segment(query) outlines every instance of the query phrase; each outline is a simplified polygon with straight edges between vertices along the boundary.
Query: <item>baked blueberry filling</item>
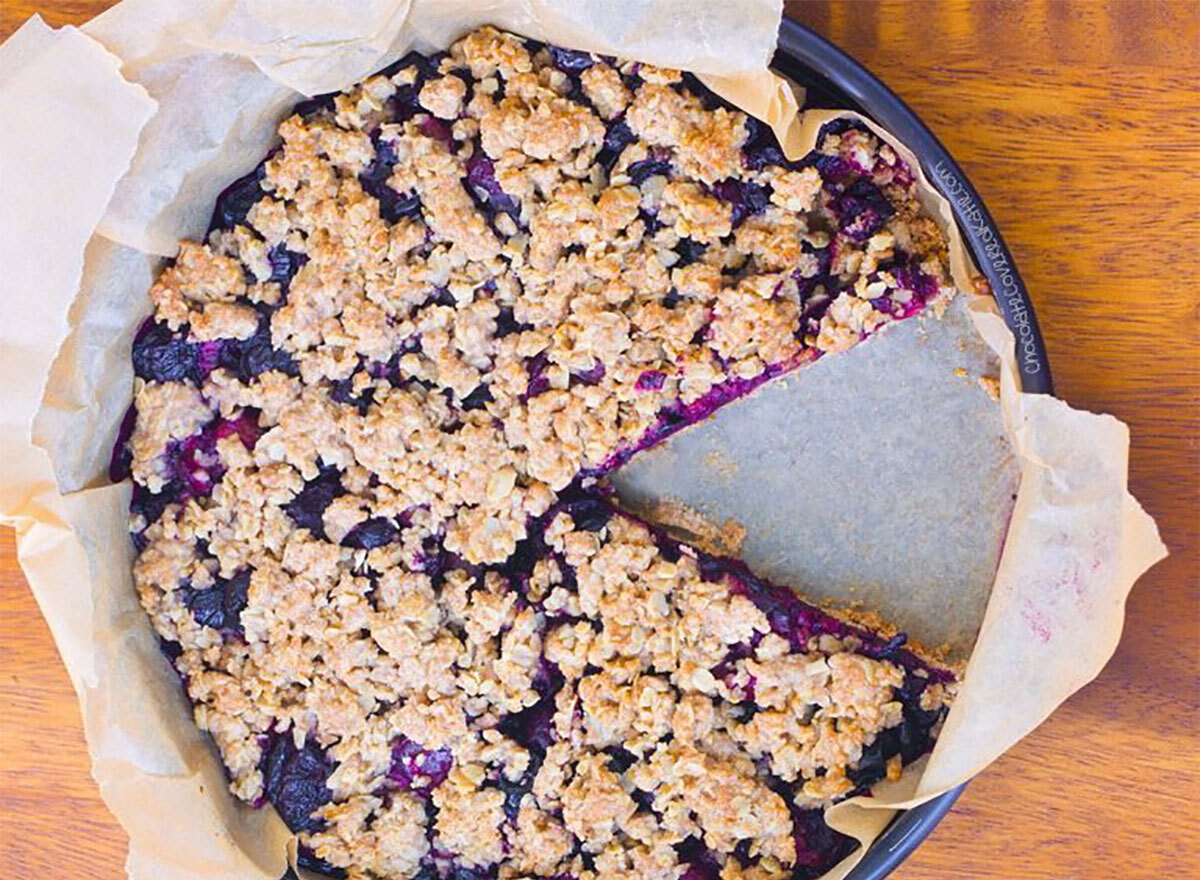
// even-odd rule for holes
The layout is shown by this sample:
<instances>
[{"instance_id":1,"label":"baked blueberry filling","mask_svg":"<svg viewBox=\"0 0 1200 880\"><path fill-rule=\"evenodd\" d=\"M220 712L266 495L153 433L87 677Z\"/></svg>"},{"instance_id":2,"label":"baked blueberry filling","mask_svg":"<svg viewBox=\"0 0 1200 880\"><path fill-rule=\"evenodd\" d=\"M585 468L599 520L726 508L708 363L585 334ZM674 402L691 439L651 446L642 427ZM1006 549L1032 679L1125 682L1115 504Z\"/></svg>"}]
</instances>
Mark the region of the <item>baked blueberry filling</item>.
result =
<instances>
[{"instance_id":1,"label":"baked blueberry filling","mask_svg":"<svg viewBox=\"0 0 1200 880\"><path fill-rule=\"evenodd\" d=\"M246 222L246 217L252 206L260 200L265 194L260 185L265 173L264 165L260 165L251 172L229 185L217 196L215 209L210 222L210 229L231 229Z\"/></svg>"},{"instance_id":2,"label":"baked blueberry filling","mask_svg":"<svg viewBox=\"0 0 1200 880\"><path fill-rule=\"evenodd\" d=\"M333 500L345 494L345 490L341 482L341 472L332 467L326 467L321 470L316 478L304 484L303 488L284 507L285 512L295 523L297 527L306 529L319 538L325 536L323 520L324 512Z\"/></svg>"},{"instance_id":3,"label":"baked blueberry filling","mask_svg":"<svg viewBox=\"0 0 1200 880\"><path fill-rule=\"evenodd\" d=\"M218 578L216 584L205 589L196 589L186 586L180 588L183 601L199 625L240 635L240 615L247 605L250 574L248 569L228 579Z\"/></svg>"},{"instance_id":4,"label":"baked blueberry filling","mask_svg":"<svg viewBox=\"0 0 1200 880\"><path fill-rule=\"evenodd\" d=\"M297 749L291 736L285 734L274 737L267 751L263 773L265 797L274 807L290 830L296 832L316 830L322 824L312 815L321 807L330 801L331 794L326 785L331 768L327 758L315 744L308 742Z\"/></svg>"},{"instance_id":5,"label":"baked blueberry filling","mask_svg":"<svg viewBox=\"0 0 1200 880\"><path fill-rule=\"evenodd\" d=\"M392 762L387 775L389 781L408 791L426 794L445 780L453 763L450 751L444 748L433 751L427 750L416 743L403 737L392 746Z\"/></svg>"}]
</instances>

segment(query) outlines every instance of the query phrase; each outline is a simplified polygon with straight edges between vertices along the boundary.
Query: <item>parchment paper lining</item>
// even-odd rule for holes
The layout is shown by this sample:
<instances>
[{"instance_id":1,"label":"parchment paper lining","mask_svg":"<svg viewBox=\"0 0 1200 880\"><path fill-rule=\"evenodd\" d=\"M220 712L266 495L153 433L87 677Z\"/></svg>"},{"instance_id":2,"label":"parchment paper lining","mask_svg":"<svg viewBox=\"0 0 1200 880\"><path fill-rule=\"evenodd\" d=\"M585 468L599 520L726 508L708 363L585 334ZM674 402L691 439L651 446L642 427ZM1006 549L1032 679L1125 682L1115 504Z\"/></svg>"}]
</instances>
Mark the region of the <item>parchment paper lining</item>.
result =
<instances>
[{"instance_id":1,"label":"parchment paper lining","mask_svg":"<svg viewBox=\"0 0 1200 880\"><path fill-rule=\"evenodd\" d=\"M215 753L196 725L133 592L126 524L128 486L104 486L103 463L130 393L129 341L148 304L146 293L158 256L173 254L178 238L202 234L215 193L262 157L280 114L299 96L342 88L411 48L441 47L474 26L490 22L539 39L696 71L716 92L772 125L792 158L806 153L829 112L796 114L797 101L785 83L766 70L782 11L778 0L743 2L596 0L370 0L333 4L272 0L126 0L80 30L29 23L0 50L0 107L8 124L0 135L0 196L11 209L0 218L0 251L5 267L0 362L6 377L0 420L0 518L18 531L18 558L48 620L78 693L95 774L107 803L130 835L129 875L137 880L276 879L283 870L288 833L272 811L250 811L228 795ZM1100 671L1119 639L1125 597L1139 574L1166 554L1153 523L1126 490L1128 430L1112 417L1076 411L1057 399L1020 393L1012 338L989 297L969 302L975 327L1000 358L1003 422L1022 470L1020 487L1003 554L962 690L932 756L874 794L830 809L829 823L869 845L899 808L922 802L979 772ZM947 204L921 177L927 204L949 233L955 281L970 292L972 270ZM840 879L861 856L862 849L826 876ZM912 155L881 131L916 169Z\"/></svg>"}]
</instances>

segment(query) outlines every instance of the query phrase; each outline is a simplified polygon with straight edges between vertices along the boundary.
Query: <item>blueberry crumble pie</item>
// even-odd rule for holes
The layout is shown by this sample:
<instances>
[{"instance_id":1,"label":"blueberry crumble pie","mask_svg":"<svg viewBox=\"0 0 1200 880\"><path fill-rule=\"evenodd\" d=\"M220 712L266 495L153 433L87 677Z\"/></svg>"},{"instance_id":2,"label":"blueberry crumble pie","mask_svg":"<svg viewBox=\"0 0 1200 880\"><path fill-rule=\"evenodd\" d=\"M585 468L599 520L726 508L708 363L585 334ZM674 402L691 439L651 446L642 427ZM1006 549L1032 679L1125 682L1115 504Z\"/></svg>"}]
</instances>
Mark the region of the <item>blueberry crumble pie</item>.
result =
<instances>
[{"instance_id":1,"label":"blueberry crumble pie","mask_svg":"<svg viewBox=\"0 0 1200 880\"><path fill-rule=\"evenodd\" d=\"M772 378L952 297L944 236L922 209L910 168L866 129L829 125L809 157L787 162L771 132L678 71L552 47L483 27L437 56L412 55L344 92L304 102L279 126L280 146L219 198L205 242L186 242L150 290L154 309L132 346L137 390L113 457L113 478L132 476L136 589L241 800L272 805L300 839L303 866L353 880L424 878L817 878L857 845L823 823L823 808L899 773L931 748L957 684L954 675L906 645L904 635L850 623L619 510L602 479L632 455Z\"/></svg>"}]
</instances>

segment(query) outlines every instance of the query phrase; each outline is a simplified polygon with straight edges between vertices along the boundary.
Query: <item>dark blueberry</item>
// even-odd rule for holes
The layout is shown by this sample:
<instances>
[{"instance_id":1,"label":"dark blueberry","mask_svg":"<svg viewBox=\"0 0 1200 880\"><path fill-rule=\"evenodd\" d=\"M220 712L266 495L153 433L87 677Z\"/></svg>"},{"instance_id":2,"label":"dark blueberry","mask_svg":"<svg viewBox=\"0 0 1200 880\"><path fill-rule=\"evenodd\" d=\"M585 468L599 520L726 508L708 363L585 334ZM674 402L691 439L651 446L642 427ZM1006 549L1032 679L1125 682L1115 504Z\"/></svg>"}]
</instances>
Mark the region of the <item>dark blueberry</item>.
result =
<instances>
[{"instance_id":1,"label":"dark blueberry","mask_svg":"<svg viewBox=\"0 0 1200 880\"><path fill-rule=\"evenodd\" d=\"M489 388L486 384L481 384L472 391L461 400L460 407L464 410L470 411L485 408L486 404L494 400Z\"/></svg>"},{"instance_id":2,"label":"dark blueberry","mask_svg":"<svg viewBox=\"0 0 1200 880\"><path fill-rule=\"evenodd\" d=\"M319 858L309 849L302 845L298 848L297 857L297 865L303 870L336 880L343 880L348 875L344 869L338 868Z\"/></svg>"},{"instance_id":3,"label":"dark blueberry","mask_svg":"<svg viewBox=\"0 0 1200 880\"><path fill-rule=\"evenodd\" d=\"M746 168L759 171L768 166L785 166L787 163L772 129L753 117L747 117L745 125L747 132L747 140L743 147L743 163Z\"/></svg>"},{"instance_id":4,"label":"dark blueberry","mask_svg":"<svg viewBox=\"0 0 1200 880\"><path fill-rule=\"evenodd\" d=\"M817 154L811 161L812 165L816 167L822 178L828 184L842 184L859 173L857 168L850 162L844 158L836 155ZM810 161L806 158L806 162Z\"/></svg>"},{"instance_id":5,"label":"dark blueberry","mask_svg":"<svg viewBox=\"0 0 1200 880\"><path fill-rule=\"evenodd\" d=\"M723 681L730 690L740 689L747 699L737 705L747 707L737 710L747 722L758 710L757 706L751 702L754 698L756 681L755 677L751 675L745 683L738 682L742 677L736 664L737 660L752 656L754 650L746 643L742 643L733 646L725 658L711 670L713 676L719 680Z\"/></svg>"},{"instance_id":6,"label":"dark blueberry","mask_svg":"<svg viewBox=\"0 0 1200 880\"><path fill-rule=\"evenodd\" d=\"M226 626L232 628L240 628L240 615L245 609L248 603L248 591L250 583L251 569L246 569L230 579L221 581L221 586L224 596L224 610L226 617Z\"/></svg>"},{"instance_id":7,"label":"dark blueberry","mask_svg":"<svg viewBox=\"0 0 1200 880\"><path fill-rule=\"evenodd\" d=\"M457 307L458 303L453 294L448 287L442 286L434 289L433 293L426 301L425 305L439 305L451 308Z\"/></svg>"},{"instance_id":8,"label":"dark blueberry","mask_svg":"<svg viewBox=\"0 0 1200 880\"><path fill-rule=\"evenodd\" d=\"M362 416L367 413L373 401L375 391L375 387L368 387L356 396L353 391L354 383L354 376L331 382L330 397L336 402L357 408Z\"/></svg>"},{"instance_id":9,"label":"dark blueberry","mask_svg":"<svg viewBox=\"0 0 1200 880\"><path fill-rule=\"evenodd\" d=\"M182 381L192 376L196 367L196 348L178 334L174 333L165 325L148 320L139 330L133 342L132 357L135 374L140 378L161 383Z\"/></svg>"},{"instance_id":10,"label":"dark blueberry","mask_svg":"<svg viewBox=\"0 0 1200 880\"><path fill-rule=\"evenodd\" d=\"M608 767L611 771L618 774L622 774L636 763L637 759L632 753L622 748L613 748L606 751L609 756Z\"/></svg>"},{"instance_id":11,"label":"dark blueberry","mask_svg":"<svg viewBox=\"0 0 1200 880\"><path fill-rule=\"evenodd\" d=\"M408 84L400 87L388 102L396 122L404 122L423 110L419 102L419 87L415 84Z\"/></svg>"},{"instance_id":12,"label":"dark blueberry","mask_svg":"<svg viewBox=\"0 0 1200 880\"><path fill-rule=\"evenodd\" d=\"M419 124L420 130L425 136L439 141L448 146L453 142L453 137L451 129L447 122L432 116L429 116Z\"/></svg>"},{"instance_id":13,"label":"dark blueberry","mask_svg":"<svg viewBox=\"0 0 1200 880\"><path fill-rule=\"evenodd\" d=\"M550 45L549 50L553 64L561 70L572 73L578 73L590 67L596 63L594 56L587 52L566 49Z\"/></svg>"},{"instance_id":14,"label":"dark blueberry","mask_svg":"<svg viewBox=\"0 0 1200 880\"><path fill-rule=\"evenodd\" d=\"M908 674L895 696L906 706L918 706L920 698L929 683L929 678Z\"/></svg>"},{"instance_id":15,"label":"dark blueberry","mask_svg":"<svg viewBox=\"0 0 1200 880\"><path fill-rule=\"evenodd\" d=\"M496 211L507 213L515 220L519 217L520 210L516 201L501 188L495 177L493 162L478 148L466 164L467 172L466 182L468 190L476 200Z\"/></svg>"},{"instance_id":16,"label":"dark blueberry","mask_svg":"<svg viewBox=\"0 0 1200 880\"><path fill-rule=\"evenodd\" d=\"M315 536L324 538L323 513L330 503L346 491L341 483L341 473L335 468L330 467L323 469L317 478L306 483L303 489L289 502L284 507L285 511L298 527L307 529Z\"/></svg>"},{"instance_id":17,"label":"dark blueberry","mask_svg":"<svg viewBox=\"0 0 1200 880\"><path fill-rule=\"evenodd\" d=\"M217 440L230 436L236 435L248 450L253 450L262 431L258 423L258 410L248 408L244 410L234 419L221 419L216 422L214 433Z\"/></svg>"},{"instance_id":18,"label":"dark blueberry","mask_svg":"<svg viewBox=\"0 0 1200 880\"><path fill-rule=\"evenodd\" d=\"M636 141L636 137L622 118L608 124L602 148L596 159L607 171L611 169L626 146Z\"/></svg>"},{"instance_id":19,"label":"dark blueberry","mask_svg":"<svg viewBox=\"0 0 1200 880\"><path fill-rule=\"evenodd\" d=\"M598 384L603 378L606 372L604 364L597 360L591 368L580 372L572 373L572 377L576 384L587 385L589 386Z\"/></svg>"},{"instance_id":20,"label":"dark blueberry","mask_svg":"<svg viewBox=\"0 0 1200 880\"><path fill-rule=\"evenodd\" d=\"M672 172L672 167L668 161L651 158L632 163L627 169L627 173L634 184L640 186L648 177L659 175L670 176Z\"/></svg>"},{"instance_id":21,"label":"dark blueberry","mask_svg":"<svg viewBox=\"0 0 1200 880\"><path fill-rule=\"evenodd\" d=\"M518 542L514 551L498 570L512 583L522 583L528 578L537 562L544 558L549 553L539 530L534 530L528 537Z\"/></svg>"},{"instance_id":22,"label":"dark blueberry","mask_svg":"<svg viewBox=\"0 0 1200 880\"><path fill-rule=\"evenodd\" d=\"M689 865L686 869L680 876L679 880L718 880L720 875L719 868L710 865L706 863L694 863Z\"/></svg>"},{"instance_id":23,"label":"dark blueberry","mask_svg":"<svg viewBox=\"0 0 1200 880\"><path fill-rule=\"evenodd\" d=\"M901 267L894 272L900 287L913 292L918 300L922 303L937 295L938 285L936 279L910 264Z\"/></svg>"},{"instance_id":24,"label":"dark blueberry","mask_svg":"<svg viewBox=\"0 0 1200 880\"><path fill-rule=\"evenodd\" d=\"M322 750L311 741L297 750L290 734L286 733L277 737L267 753L264 774L266 797L272 803L287 826L295 833L319 830L323 824L311 815L331 800L332 794L325 784L331 770Z\"/></svg>"},{"instance_id":25,"label":"dark blueberry","mask_svg":"<svg viewBox=\"0 0 1200 880\"><path fill-rule=\"evenodd\" d=\"M299 116L308 121L328 111L333 111L335 107L335 99L338 93L324 93L297 103L293 108L292 113Z\"/></svg>"},{"instance_id":26,"label":"dark blueberry","mask_svg":"<svg viewBox=\"0 0 1200 880\"><path fill-rule=\"evenodd\" d=\"M847 776L858 788L868 788L886 776L888 759L900 752L899 733L895 728L879 732L869 746L864 747L860 758L855 767L847 771Z\"/></svg>"},{"instance_id":27,"label":"dark blueberry","mask_svg":"<svg viewBox=\"0 0 1200 880\"><path fill-rule=\"evenodd\" d=\"M380 203L380 214L383 219L394 224L404 217L417 217L421 215L422 204L420 198L415 191L401 194L387 186L383 186L374 194Z\"/></svg>"},{"instance_id":28,"label":"dark blueberry","mask_svg":"<svg viewBox=\"0 0 1200 880\"><path fill-rule=\"evenodd\" d=\"M556 712L555 700L553 695L544 698L534 705L519 712L504 716L497 727L501 733L528 749L542 753L557 739L552 719Z\"/></svg>"},{"instance_id":29,"label":"dark blueberry","mask_svg":"<svg viewBox=\"0 0 1200 880\"><path fill-rule=\"evenodd\" d=\"M259 343L248 355L239 378L243 375L256 376L264 372L273 371L279 372L289 376L295 377L300 375L299 365L290 353L280 349L273 348L269 342L265 345Z\"/></svg>"},{"instance_id":30,"label":"dark blueberry","mask_svg":"<svg viewBox=\"0 0 1200 880\"><path fill-rule=\"evenodd\" d=\"M218 629L224 628L226 620L225 616L223 591L216 586L207 589L197 590L187 587L180 588L184 603L191 611L194 618L199 625Z\"/></svg>"},{"instance_id":31,"label":"dark blueberry","mask_svg":"<svg viewBox=\"0 0 1200 880\"><path fill-rule=\"evenodd\" d=\"M732 225L736 228L748 217L762 212L770 204L770 198L766 188L760 185L732 178L715 183L712 188L715 196L722 201L730 203L732 207Z\"/></svg>"},{"instance_id":32,"label":"dark blueberry","mask_svg":"<svg viewBox=\"0 0 1200 880\"><path fill-rule=\"evenodd\" d=\"M630 797L634 800L643 811L650 812L654 810L654 796L653 792L642 790L635 787L630 793Z\"/></svg>"},{"instance_id":33,"label":"dark blueberry","mask_svg":"<svg viewBox=\"0 0 1200 880\"><path fill-rule=\"evenodd\" d=\"M703 841L695 837L689 837L675 847L680 861L689 866L679 880L716 880L720 873L720 865L713 852L704 845Z\"/></svg>"},{"instance_id":34,"label":"dark blueberry","mask_svg":"<svg viewBox=\"0 0 1200 880\"><path fill-rule=\"evenodd\" d=\"M679 543L672 541L659 541L659 553L667 562L674 564L681 558L682 552Z\"/></svg>"},{"instance_id":35,"label":"dark blueberry","mask_svg":"<svg viewBox=\"0 0 1200 880\"><path fill-rule=\"evenodd\" d=\"M890 296L886 295L869 299L873 308L880 313L889 314L893 313L895 309L895 305Z\"/></svg>"},{"instance_id":36,"label":"dark blueberry","mask_svg":"<svg viewBox=\"0 0 1200 880\"><path fill-rule=\"evenodd\" d=\"M399 538L399 530L391 520L383 517L374 517L354 526L342 540L341 545L358 549L371 550L391 543Z\"/></svg>"},{"instance_id":37,"label":"dark blueberry","mask_svg":"<svg viewBox=\"0 0 1200 880\"><path fill-rule=\"evenodd\" d=\"M269 281L278 283L284 289L288 288L289 283L301 266L308 262L308 255L288 250L282 242L270 249L268 255L272 271Z\"/></svg>"},{"instance_id":38,"label":"dark blueberry","mask_svg":"<svg viewBox=\"0 0 1200 880\"><path fill-rule=\"evenodd\" d=\"M442 67L442 62L449 57L448 51L438 51L422 55L418 53L420 60L418 63L422 73L422 79L432 78L438 76Z\"/></svg>"},{"instance_id":39,"label":"dark blueberry","mask_svg":"<svg viewBox=\"0 0 1200 880\"><path fill-rule=\"evenodd\" d=\"M378 173L386 170L389 175L397 160L395 145L392 141L382 139L376 135L372 137L375 153L373 161L369 167L375 167Z\"/></svg>"},{"instance_id":40,"label":"dark blueberry","mask_svg":"<svg viewBox=\"0 0 1200 880\"><path fill-rule=\"evenodd\" d=\"M436 867L432 864L423 864L411 880L440 880L440 875ZM433 824L434 819L430 817L429 824ZM427 802L427 808L430 808L432 802Z\"/></svg>"},{"instance_id":41,"label":"dark blueberry","mask_svg":"<svg viewBox=\"0 0 1200 880\"><path fill-rule=\"evenodd\" d=\"M940 720L942 713L938 710L924 710L917 704L904 704L903 719L899 729L899 752L905 765L911 763L931 750L933 743L931 728Z\"/></svg>"},{"instance_id":42,"label":"dark blueberry","mask_svg":"<svg viewBox=\"0 0 1200 880\"><path fill-rule=\"evenodd\" d=\"M614 514L613 508L605 502L599 499L585 497L579 500L571 501L563 505L563 509L571 516L577 530L588 531L598 531L605 526Z\"/></svg>"},{"instance_id":43,"label":"dark blueberry","mask_svg":"<svg viewBox=\"0 0 1200 880\"><path fill-rule=\"evenodd\" d=\"M750 852L750 847L751 841L747 838L738 843L734 850L733 855L743 867L748 867L752 862L752 858Z\"/></svg>"},{"instance_id":44,"label":"dark blueberry","mask_svg":"<svg viewBox=\"0 0 1200 880\"><path fill-rule=\"evenodd\" d=\"M685 236L679 242L674 249L680 258L676 265L680 267L689 265L702 259L706 251L708 246Z\"/></svg>"},{"instance_id":45,"label":"dark blueberry","mask_svg":"<svg viewBox=\"0 0 1200 880\"><path fill-rule=\"evenodd\" d=\"M504 793L504 802L503 807L506 817L512 822L516 822L523 798L531 792L534 775L528 772L518 783L511 782L502 777L496 784L497 788Z\"/></svg>"},{"instance_id":46,"label":"dark blueberry","mask_svg":"<svg viewBox=\"0 0 1200 880\"><path fill-rule=\"evenodd\" d=\"M852 852L858 844L856 840L832 829L825 823L823 810L794 810L793 815L793 833L797 856L793 875L794 880L814 880Z\"/></svg>"},{"instance_id":47,"label":"dark blueberry","mask_svg":"<svg viewBox=\"0 0 1200 880\"><path fill-rule=\"evenodd\" d=\"M504 305L500 310L497 320L495 335L498 339L509 335L531 329L533 325L523 324L515 319L512 308Z\"/></svg>"},{"instance_id":48,"label":"dark blueberry","mask_svg":"<svg viewBox=\"0 0 1200 880\"><path fill-rule=\"evenodd\" d=\"M153 523L160 519L167 506L180 500L183 489L183 485L176 481L171 481L158 493L153 493L140 484L135 482L133 488L133 495L131 503L131 513L142 516L148 525Z\"/></svg>"},{"instance_id":49,"label":"dark blueberry","mask_svg":"<svg viewBox=\"0 0 1200 880\"><path fill-rule=\"evenodd\" d=\"M545 355L538 355L526 361L526 369L529 379L524 396L526 399L540 395L550 389L550 382L546 372L549 366L549 362Z\"/></svg>"},{"instance_id":50,"label":"dark blueberry","mask_svg":"<svg viewBox=\"0 0 1200 880\"><path fill-rule=\"evenodd\" d=\"M418 83L428 76L437 75L437 62L431 62L431 56L414 50L409 52L401 58L381 70L378 75L385 76L390 78L403 69L414 65L418 71Z\"/></svg>"},{"instance_id":51,"label":"dark blueberry","mask_svg":"<svg viewBox=\"0 0 1200 880\"><path fill-rule=\"evenodd\" d=\"M481 867L471 867L463 865L453 865L445 875L445 880L495 880L497 873L497 866Z\"/></svg>"},{"instance_id":52,"label":"dark blueberry","mask_svg":"<svg viewBox=\"0 0 1200 880\"><path fill-rule=\"evenodd\" d=\"M187 586L180 588L183 600L198 624L215 629L239 633L240 629L240 615L247 605L251 571L247 569L229 579L219 578L212 587L200 591Z\"/></svg>"},{"instance_id":53,"label":"dark blueberry","mask_svg":"<svg viewBox=\"0 0 1200 880\"><path fill-rule=\"evenodd\" d=\"M417 114L423 112L420 99L420 79L416 83L400 86L388 101L391 112L397 122L407 121Z\"/></svg>"},{"instance_id":54,"label":"dark blueberry","mask_svg":"<svg viewBox=\"0 0 1200 880\"><path fill-rule=\"evenodd\" d=\"M622 74L622 81L626 88L632 93L636 93L644 83L645 81L640 75L639 70L641 65L635 64L627 72Z\"/></svg>"},{"instance_id":55,"label":"dark blueberry","mask_svg":"<svg viewBox=\"0 0 1200 880\"><path fill-rule=\"evenodd\" d=\"M737 111L736 107L707 87L694 73L684 72L680 82L675 86L678 90L691 92L699 98L706 109L711 111L721 107L731 111Z\"/></svg>"},{"instance_id":56,"label":"dark blueberry","mask_svg":"<svg viewBox=\"0 0 1200 880\"><path fill-rule=\"evenodd\" d=\"M208 494L222 469L215 453L215 439L210 426L200 433L181 441L169 442L164 455L177 481L183 483L187 496L203 496Z\"/></svg>"},{"instance_id":57,"label":"dark blueberry","mask_svg":"<svg viewBox=\"0 0 1200 880\"><path fill-rule=\"evenodd\" d=\"M604 133L604 149L609 150L619 156L622 151L637 139L636 135L625 121L624 115L622 118L610 122Z\"/></svg>"},{"instance_id":58,"label":"dark blueberry","mask_svg":"<svg viewBox=\"0 0 1200 880\"><path fill-rule=\"evenodd\" d=\"M185 487L185 494L192 496L204 496L211 492L213 486L223 473L224 467L220 462L216 451L217 431L223 420L213 420L200 433L182 440L169 443L166 450L166 458L176 480ZM234 428L226 430L226 435L235 432Z\"/></svg>"},{"instance_id":59,"label":"dark blueberry","mask_svg":"<svg viewBox=\"0 0 1200 880\"><path fill-rule=\"evenodd\" d=\"M131 403L124 416L118 430L118 434L111 453L108 473L111 482L121 482L129 477L132 455L127 445L135 427L137 414L135 405Z\"/></svg>"},{"instance_id":60,"label":"dark blueberry","mask_svg":"<svg viewBox=\"0 0 1200 880\"><path fill-rule=\"evenodd\" d=\"M194 346L196 355L193 376L197 382L201 382L227 358L226 351L236 346L237 342L233 340L211 340L198 343Z\"/></svg>"},{"instance_id":61,"label":"dark blueberry","mask_svg":"<svg viewBox=\"0 0 1200 880\"><path fill-rule=\"evenodd\" d=\"M639 390L643 391L658 390L662 388L666 378L665 374L657 370L648 370L641 373L636 381L635 386Z\"/></svg>"},{"instance_id":62,"label":"dark blueberry","mask_svg":"<svg viewBox=\"0 0 1200 880\"><path fill-rule=\"evenodd\" d=\"M874 183L861 176L831 200L830 207L838 219L843 233L855 241L864 241L878 231L895 212L895 208Z\"/></svg>"},{"instance_id":63,"label":"dark blueberry","mask_svg":"<svg viewBox=\"0 0 1200 880\"><path fill-rule=\"evenodd\" d=\"M639 218L645 225L645 233L647 236L652 235L665 225L658 217L657 212L651 213L643 209L639 209Z\"/></svg>"},{"instance_id":64,"label":"dark blueberry","mask_svg":"<svg viewBox=\"0 0 1200 880\"><path fill-rule=\"evenodd\" d=\"M406 790L425 794L442 783L448 775L453 765L453 758L449 749L426 750L417 742L401 737L392 745L392 760L387 775L390 780Z\"/></svg>"},{"instance_id":65,"label":"dark blueberry","mask_svg":"<svg viewBox=\"0 0 1200 880\"><path fill-rule=\"evenodd\" d=\"M817 261L816 271L809 274L803 274L811 268L806 266L793 272L792 276L797 283L800 296L806 298L812 295L818 285L828 286L830 282L829 274L832 267L832 246L819 249L814 248L805 241L803 247L804 252L815 256Z\"/></svg>"},{"instance_id":66,"label":"dark blueberry","mask_svg":"<svg viewBox=\"0 0 1200 880\"><path fill-rule=\"evenodd\" d=\"M746 168L753 170L760 170L769 166L786 166L786 159L781 149L775 144L752 148L744 148L743 163Z\"/></svg>"},{"instance_id":67,"label":"dark blueberry","mask_svg":"<svg viewBox=\"0 0 1200 880\"><path fill-rule=\"evenodd\" d=\"M209 226L210 231L216 229L232 229L238 225L244 225L249 209L265 195L260 183L265 176L265 163L261 163L253 171L233 182L218 195Z\"/></svg>"},{"instance_id":68,"label":"dark blueberry","mask_svg":"<svg viewBox=\"0 0 1200 880\"><path fill-rule=\"evenodd\" d=\"M838 117L828 121L822 125L818 133L817 139L817 143L821 144L827 136L844 133L852 129L859 131L863 130L860 124L852 118L848 117Z\"/></svg>"},{"instance_id":69,"label":"dark blueberry","mask_svg":"<svg viewBox=\"0 0 1200 880\"><path fill-rule=\"evenodd\" d=\"M533 689L543 698L552 696L560 690L566 681L558 666L541 657L532 682Z\"/></svg>"},{"instance_id":70,"label":"dark blueberry","mask_svg":"<svg viewBox=\"0 0 1200 880\"><path fill-rule=\"evenodd\" d=\"M273 346L269 319L263 318L253 336L245 340L228 343L223 353L221 365L235 372L243 383L248 384L255 378L262 374L273 370L290 375L298 375L298 366L290 354Z\"/></svg>"},{"instance_id":71,"label":"dark blueberry","mask_svg":"<svg viewBox=\"0 0 1200 880\"><path fill-rule=\"evenodd\" d=\"M421 202L419 197L415 192L402 194L391 188L387 183L396 160L394 146L389 142L376 139L375 144L376 155L372 162L360 173L359 178L365 192L377 199L380 206L380 216L389 223L395 223L405 217L420 216Z\"/></svg>"},{"instance_id":72,"label":"dark blueberry","mask_svg":"<svg viewBox=\"0 0 1200 880\"><path fill-rule=\"evenodd\" d=\"M160 651L167 659L173 663L183 652L183 648L179 642L160 638L158 641Z\"/></svg>"},{"instance_id":73,"label":"dark blueberry","mask_svg":"<svg viewBox=\"0 0 1200 880\"><path fill-rule=\"evenodd\" d=\"M753 116L747 116L744 121L743 125L746 135L744 145L748 147L760 144L766 141L773 139L773 132L765 123Z\"/></svg>"}]
</instances>

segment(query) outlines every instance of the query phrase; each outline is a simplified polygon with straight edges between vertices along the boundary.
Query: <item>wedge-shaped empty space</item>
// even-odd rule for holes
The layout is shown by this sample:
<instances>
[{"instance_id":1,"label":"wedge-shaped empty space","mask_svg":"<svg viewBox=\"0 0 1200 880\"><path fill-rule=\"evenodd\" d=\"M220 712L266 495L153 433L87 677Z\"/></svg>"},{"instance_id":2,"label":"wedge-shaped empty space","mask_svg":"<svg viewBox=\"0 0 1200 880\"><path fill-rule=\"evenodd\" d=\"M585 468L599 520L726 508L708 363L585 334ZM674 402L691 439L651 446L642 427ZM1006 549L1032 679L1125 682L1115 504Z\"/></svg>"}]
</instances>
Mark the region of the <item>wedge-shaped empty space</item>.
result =
<instances>
[{"instance_id":1,"label":"wedge-shaped empty space","mask_svg":"<svg viewBox=\"0 0 1200 880\"><path fill-rule=\"evenodd\" d=\"M752 570L778 583L793 585L817 601L860 603L929 645L949 643L956 657L966 657L994 578L1019 477L1003 430L999 406L978 383L978 376L996 376L997 362L973 327L961 297L941 317L902 322L850 352L818 361L719 411L715 417L636 457L612 478L624 505L669 522L683 506L717 525L731 519L746 530L740 554Z\"/></svg>"}]
</instances>

